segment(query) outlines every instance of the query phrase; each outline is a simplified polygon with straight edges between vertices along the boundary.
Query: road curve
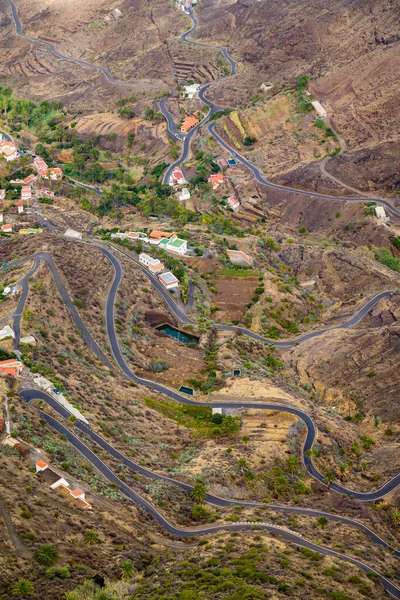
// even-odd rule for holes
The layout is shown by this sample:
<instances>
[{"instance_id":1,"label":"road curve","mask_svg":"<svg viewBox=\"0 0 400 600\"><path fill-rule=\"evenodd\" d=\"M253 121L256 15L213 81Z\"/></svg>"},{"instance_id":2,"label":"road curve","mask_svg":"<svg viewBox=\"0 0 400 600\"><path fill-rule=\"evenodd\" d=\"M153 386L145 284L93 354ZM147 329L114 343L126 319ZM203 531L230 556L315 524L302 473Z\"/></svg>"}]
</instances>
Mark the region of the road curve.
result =
<instances>
[{"instance_id":1,"label":"road curve","mask_svg":"<svg viewBox=\"0 0 400 600\"><path fill-rule=\"evenodd\" d=\"M317 428L312 418L305 412L298 408L274 403L242 402L243 403L227 402L210 403L194 401L184 395L157 382L137 376L127 365L120 348L114 321L114 307L117 293L122 277L122 267L114 255L108 249L100 248L114 267L115 275L106 300L106 328L111 350L116 363L125 376L139 385L143 385L151 389L155 392L161 393L178 402L190 405L219 407L225 409L246 409L253 408L261 410L276 410L290 413L301 419L306 424L307 434L303 445L302 456L304 465L310 475L325 485L323 474L317 470L312 461L312 457L307 455L312 449L317 436ZM90 334L83 323L65 288L49 253L43 252L36 255L36 269L41 260L46 260L61 296L67 307L86 344L91 348L101 362L111 370L115 368ZM335 482L331 483L331 489L341 494L351 496L360 501L368 502L378 500L394 490L400 485L400 473L373 492L357 492ZM19 330L19 325L23 309L22 299L26 300L27 291L19 303L14 322ZM34 269L25 277L25 283L33 273Z\"/></svg>"},{"instance_id":2,"label":"road curve","mask_svg":"<svg viewBox=\"0 0 400 600\"><path fill-rule=\"evenodd\" d=\"M339 522L353 526L362 531L375 543L384 547L393 553L395 557L400 557L400 551L392 549L390 545L368 527L357 520L323 511L298 507L260 503L248 501L240 501L233 499L227 499L208 493L206 497L206 502L219 507L233 506L262 507L275 512L281 512L285 514L297 514L317 518L323 516L335 522ZM147 478L164 481L177 486L187 492L191 492L193 486L179 480L152 471L136 463L114 447L96 432L85 422L79 420L74 424L77 429L88 436L111 456L119 460L133 471ZM56 399L45 392L34 389L24 389L19 393L27 403L36 400L42 400L62 417L67 420L70 415L69 411L59 404ZM60 433L65 433L66 428L62 426Z\"/></svg>"},{"instance_id":3,"label":"road curve","mask_svg":"<svg viewBox=\"0 0 400 600\"><path fill-rule=\"evenodd\" d=\"M342 202L364 202L368 200L378 202L386 207L394 214L400 216L400 210L391 204L389 201L374 197L370 197L366 195L355 197L337 197L308 191L272 183L261 175L260 171L234 149L227 144L215 131L215 121L207 125L207 130L216 140L220 145L233 155L236 160L251 170L257 182L262 185L269 188L285 191L290 191L311 198L322 198L320 199ZM214 113L225 108L231 108L218 105L207 99L205 93L213 83L207 83L199 91L199 97L210 109L206 117L195 127L191 130L184 140L181 157L171 165L164 174L163 183L167 184L170 176L174 168L181 165L186 159L188 155L190 142L197 129L203 125L206 119L210 119ZM195 40L187 38L196 31L198 27L198 19L191 8L188 16L192 19L192 27L179 38L183 41L201 47L220 50L230 66L230 76L236 75L237 65L230 55L227 48L194 41ZM160 108L164 115L167 121L169 131L176 136L177 128L166 106L167 98L160 104Z\"/></svg>"},{"instance_id":4,"label":"road curve","mask_svg":"<svg viewBox=\"0 0 400 600\"><path fill-rule=\"evenodd\" d=\"M255 340L282 348L290 348L310 339L317 337L327 332L339 329L349 329L360 323L365 316L383 299L391 296L395 290L388 290L379 293L371 299L364 305L347 321L339 325L306 333L298 337L280 341L267 338L241 326L220 324L215 324L215 328L219 331L236 331ZM177 304L165 288L154 274L150 272L131 254L117 246L112 246L112 249L122 254L134 262L142 271L147 277L152 285L162 297L167 305L170 311L180 324L196 324ZM100 248L113 263L115 268L116 258L100 242L93 244Z\"/></svg>"},{"instance_id":5,"label":"road curve","mask_svg":"<svg viewBox=\"0 0 400 600\"><path fill-rule=\"evenodd\" d=\"M313 543L290 530L268 523L252 523L246 522L234 524L223 524L193 529L187 528L182 529L170 523L153 505L122 481L96 454L68 429L53 417L45 413L41 413L42 417L58 432L63 434L68 440L96 469L105 478L118 486L120 492L130 500L145 509L147 513L153 516L161 527L171 534L185 538L196 536L208 535L221 531L263 530L297 546L306 548L323 555L340 559L355 565L366 573L373 572L378 576L386 591L395 598L400 599L400 589L385 577L368 565L357 559Z\"/></svg>"},{"instance_id":6,"label":"road curve","mask_svg":"<svg viewBox=\"0 0 400 600\"><path fill-rule=\"evenodd\" d=\"M30 36L24 34L21 22L19 17L17 8L13 0L8 0L9 5L10 5L15 26L16 33L18 36L31 42L37 44L44 46L50 50L54 56L61 60L72 63L87 69L96 70L104 75L107 81L114 86L130 88L135 87L149 87L159 89L162 85L153 83L143 82L130 83L117 80L112 76L108 68L98 65L89 62L81 59L76 59L62 54L52 43ZM172 91L169 87L164 84L171 93Z\"/></svg>"}]
</instances>

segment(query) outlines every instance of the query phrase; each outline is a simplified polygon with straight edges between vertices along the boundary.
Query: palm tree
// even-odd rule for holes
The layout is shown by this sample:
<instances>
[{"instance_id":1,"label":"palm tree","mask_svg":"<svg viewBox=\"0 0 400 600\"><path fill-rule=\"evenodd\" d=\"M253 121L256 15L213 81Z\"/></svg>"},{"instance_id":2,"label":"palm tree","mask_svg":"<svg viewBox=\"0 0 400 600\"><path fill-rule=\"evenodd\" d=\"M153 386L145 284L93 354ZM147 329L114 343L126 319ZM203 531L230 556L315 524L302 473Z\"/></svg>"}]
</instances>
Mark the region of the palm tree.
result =
<instances>
[{"instance_id":1,"label":"palm tree","mask_svg":"<svg viewBox=\"0 0 400 600\"><path fill-rule=\"evenodd\" d=\"M242 458L237 459L236 465L242 475L246 471L248 467L246 459L244 457L240 457Z\"/></svg>"},{"instance_id":2,"label":"palm tree","mask_svg":"<svg viewBox=\"0 0 400 600\"><path fill-rule=\"evenodd\" d=\"M327 526L328 522L328 521L327 517L323 516L322 516L318 518L317 521L318 526L322 528L323 529Z\"/></svg>"},{"instance_id":3,"label":"palm tree","mask_svg":"<svg viewBox=\"0 0 400 600\"><path fill-rule=\"evenodd\" d=\"M37 553L37 559L40 564L44 565L49 567L54 565L57 561L59 557L59 553L56 547L50 544L45 544L40 547Z\"/></svg>"},{"instance_id":4,"label":"palm tree","mask_svg":"<svg viewBox=\"0 0 400 600\"><path fill-rule=\"evenodd\" d=\"M349 473L353 463L351 461L344 463L340 464L338 470L337 468L337 473L340 478L342 480L346 478Z\"/></svg>"},{"instance_id":5,"label":"palm tree","mask_svg":"<svg viewBox=\"0 0 400 600\"><path fill-rule=\"evenodd\" d=\"M296 456L292 455L287 458L287 459L285 463L286 468L289 473L294 474L298 471L298 460Z\"/></svg>"},{"instance_id":6,"label":"palm tree","mask_svg":"<svg viewBox=\"0 0 400 600\"><path fill-rule=\"evenodd\" d=\"M331 470L329 470L325 472L324 477L324 481L327 485L327 486L329 489L331 484L335 479L335 475L333 471Z\"/></svg>"},{"instance_id":7,"label":"palm tree","mask_svg":"<svg viewBox=\"0 0 400 600\"><path fill-rule=\"evenodd\" d=\"M196 503L197 504L203 504L206 498L207 494L207 489L206 487L201 480L198 480L193 488L191 493L191 497Z\"/></svg>"},{"instance_id":8,"label":"palm tree","mask_svg":"<svg viewBox=\"0 0 400 600\"><path fill-rule=\"evenodd\" d=\"M93 530L86 530L83 536L84 543L89 546L97 544L101 544L101 539L97 533Z\"/></svg>"},{"instance_id":9,"label":"palm tree","mask_svg":"<svg viewBox=\"0 0 400 600\"><path fill-rule=\"evenodd\" d=\"M19 579L15 584L13 589L13 593L18 594L31 595L34 591L34 587L32 583L27 580Z\"/></svg>"},{"instance_id":10,"label":"palm tree","mask_svg":"<svg viewBox=\"0 0 400 600\"><path fill-rule=\"evenodd\" d=\"M124 561L121 566L121 575L122 579L128 580L131 579L134 573L134 568L133 564L129 561Z\"/></svg>"},{"instance_id":11,"label":"palm tree","mask_svg":"<svg viewBox=\"0 0 400 600\"><path fill-rule=\"evenodd\" d=\"M400 526L400 510L396 509L394 509L391 514L391 518L392 524L396 526Z\"/></svg>"}]
</instances>

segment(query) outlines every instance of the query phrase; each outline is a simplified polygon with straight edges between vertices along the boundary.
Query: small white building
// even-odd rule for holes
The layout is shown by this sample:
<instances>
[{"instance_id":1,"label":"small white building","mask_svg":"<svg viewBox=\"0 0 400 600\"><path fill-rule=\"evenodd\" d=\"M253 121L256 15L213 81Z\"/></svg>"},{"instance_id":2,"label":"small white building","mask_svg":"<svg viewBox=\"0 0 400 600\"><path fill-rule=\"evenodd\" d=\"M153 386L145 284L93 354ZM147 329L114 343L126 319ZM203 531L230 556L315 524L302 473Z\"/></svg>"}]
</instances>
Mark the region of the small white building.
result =
<instances>
[{"instance_id":1,"label":"small white building","mask_svg":"<svg viewBox=\"0 0 400 600\"><path fill-rule=\"evenodd\" d=\"M159 259L155 258L152 257L142 252L139 256L139 262L148 268L150 272L157 273L161 272L164 267L164 265Z\"/></svg>"},{"instance_id":2,"label":"small white building","mask_svg":"<svg viewBox=\"0 0 400 600\"><path fill-rule=\"evenodd\" d=\"M0 223L3 223L4 219L3 217L3 213L0 213Z\"/></svg>"},{"instance_id":3,"label":"small white building","mask_svg":"<svg viewBox=\"0 0 400 600\"><path fill-rule=\"evenodd\" d=\"M0 152L4 157L7 162L16 160L18 157L18 152L16 147L12 142L5 140L4 141L0 141Z\"/></svg>"},{"instance_id":4,"label":"small white building","mask_svg":"<svg viewBox=\"0 0 400 600\"><path fill-rule=\"evenodd\" d=\"M381 206L375 206L375 214L378 220L382 222L387 222L389 219L383 207Z\"/></svg>"},{"instance_id":5,"label":"small white building","mask_svg":"<svg viewBox=\"0 0 400 600\"><path fill-rule=\"evenodd\" d=\"M226 200L228 206L235 212L240 208L240 203L238 199L236 197L232 196Z\"/></svg>"},{"instance_id":6,"label":"small white building","mask_svg":"<svg viewBox=\"0 0 400 600\"><path fill-rule=\"evenodd\" d=\"M193 99L196 94L199 90L200 89L200 85L198 84L192 84L190 85L185 85L184 87L186 95L189 99Z\"/></svg>"},{"instance_id":7,"label":"small white building","mask_svg":"<svg viewBox=\"0 0 400 600\"><path fill-rule=\"evenodd\" d=\"M172 273L168 271L157 276L166 289L171 289L179 287L179 281Z\"/></svg>"},{"instance_id":8,"label":"small white building","mask_svg":"<svg viewBox=\"0 0 400 600\"><path fill-rule=\"evenodd\" d=\"M71 229L67 229L64 234L65 237L67 237L75 239L79 239L81 240L83 235L82 232L79 232Z\"/></svg>"},{"instance_id":9,"label":"small white building","mask_svg":"<svg viewBox=\"0 0 400 600\"><path fill-rule=\"evenodd\" d=\"M7 325L0 329L0 341L7 338L15 338L15 335L13 329L9 326Z\"/></svg>"},{"instance_id":10,"label":"small white building","mask_svg":"<svg viewBox=\"0 0 400 600\"><path fill-rule=\"evenodd\" d=\"M179 193L178 197L181 202L184 201L189 200L191 196L190 191L187 189L189 188L183 188L181 192Z\"/></svg>"},{"instance_id":11,"label":"small white building","mask_svg":"<svg viewBox=\"0 0 400 600\"><path fill-rule=\"evenodd\" d=\"M5 287L2 293L3 296L5 296L9 294L10 292L11 294L11 287L7 286L8 287Z\"/></svg>"},{"instance_id":12,"label":"small white building","mask_svg":"<svg viewBox=\"0 0 400 600\"><path fill-rule=\"evenodd\" d=\"M167 251L173 252L180 255L184 255L187 251L187 241L176 237L177 236L173 236L169 239L165 239L167 238L162 239L158 245L158 247Z\"/></svg>"},{"instance_id":13,"label":"small white building","mask_svg":"<svg viewBox=\"0 0 400 600\"><path fill-rule=\"evenodd\" d=\"M18 208L18 214L22 214L24 211L24 207L23 202L19 202L17 206Z\"/></svg>"},{"instance_id":14,"label":"small white building","mask_svg":"<svg viewBox=\"0 0 400 600\"><path fill-rule=\"evenodd\" d=\"M6 195L6 190L4 189L0 189L0 200L4 200Z\"/></svg>"},{"instance_id":15,"label":"small white building","mask_svg":"<svg viewBox=\"0 0 400 600\"><path fill-rule=\"evenodd\" d=\"M327 118L327 112L325 108L321 105L319 101L311 101L311 103L317 113L319 117L323 119Z\"/></svg>"}]
</instances>

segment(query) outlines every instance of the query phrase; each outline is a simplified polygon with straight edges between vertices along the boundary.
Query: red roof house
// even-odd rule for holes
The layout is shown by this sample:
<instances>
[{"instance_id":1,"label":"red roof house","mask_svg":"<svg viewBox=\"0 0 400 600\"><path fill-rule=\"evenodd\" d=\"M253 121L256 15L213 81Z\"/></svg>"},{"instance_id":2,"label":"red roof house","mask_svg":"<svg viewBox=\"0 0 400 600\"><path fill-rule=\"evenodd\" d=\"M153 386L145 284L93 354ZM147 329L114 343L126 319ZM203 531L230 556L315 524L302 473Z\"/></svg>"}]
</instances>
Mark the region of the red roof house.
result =
<instances>
[{"instance_id":1,"label":"red roof house","mask_svg":"<svg viewBox=\"0 0 400 600\"><path fill-rule=\"evenodd\" d=\"M225 179L224 175L221 173L216 173L218 174L214 174L209 177L208 182L212 184L213 189L216 190L219 186L220 185L224 183Z\"/></svg>"}]
</instances>

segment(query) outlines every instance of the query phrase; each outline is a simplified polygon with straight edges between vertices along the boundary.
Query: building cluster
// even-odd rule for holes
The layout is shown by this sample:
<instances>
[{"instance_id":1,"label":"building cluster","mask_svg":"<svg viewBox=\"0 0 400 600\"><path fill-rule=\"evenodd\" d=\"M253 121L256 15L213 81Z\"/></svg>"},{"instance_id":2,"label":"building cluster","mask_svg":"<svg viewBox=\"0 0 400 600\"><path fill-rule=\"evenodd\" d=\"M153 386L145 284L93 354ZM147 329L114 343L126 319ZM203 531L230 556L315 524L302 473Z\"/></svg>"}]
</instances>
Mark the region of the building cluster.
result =
<instances>
[{"instance_id":1,"label":"building cluster","mask_svg":"<svg viewBox=\"0 0 400 600\"><path fill-rule=\"evenodd\" d=\"M63 175L62 169L59 167L49 168L46 162L40 157L35 157L33 163L40 177L52 181L58 181L62 179Z\"/></svg>"},{"instance_id":2,"label":"building cluster","mask_svg":"<svg viewBox=\"0 0 400 600\"><path fill-rule=\"evenodd\" d=\"M158 258L154 258L142 252L139 256L139 262L147 268L151 272L157 275L158 279L166 289L170 289L177 288L180 282L175 276L174 274L169 271L164 271L164 265Z\"/></svg>"},{"instance_id":3,"label":"building cluster","mask_svg":"<svg viewBox=\"0 0 400 600\"><path fill-rule=\"evenodd\" d=\"M175 187L178 191L178 199L182 202L190 199L191 195L189 190L187 187L183 187L180 191L180 186L184 186L188 184L188 183L182 171L179 167L175 167L170 176L169 185Z\"/></svg>"},{"instance_id":4,"label":"building cluster","mask_svg":"<svg viewBox=\"0 0 400 600\"><path fill-rule=\"evenodd\" d=\"M65 495L73 498L74 501L83 509L92 509L92 505L86 500L85 493L82 489L71 489L69 482L53 468L48 465L45 461L41 460L36 462L36 472L39 478L49 485L50 489L56 490Z\"/></svg>"},{"instance_id":5,"label":"building cluster","mask_svg":"<svg viewBox=\"0 0 400 600\"><path fill-rule=\"evenodd\" d=\"M157 230L154 230L148 235L141 232L119 232L111 234L111 238L127 239L133 241L140 241L147 244L158 247L168 252L180 255L186 254L187 250L187 241L182 239L178 238L175 232L165 232Z\"/></svg>"}]
</instances>

